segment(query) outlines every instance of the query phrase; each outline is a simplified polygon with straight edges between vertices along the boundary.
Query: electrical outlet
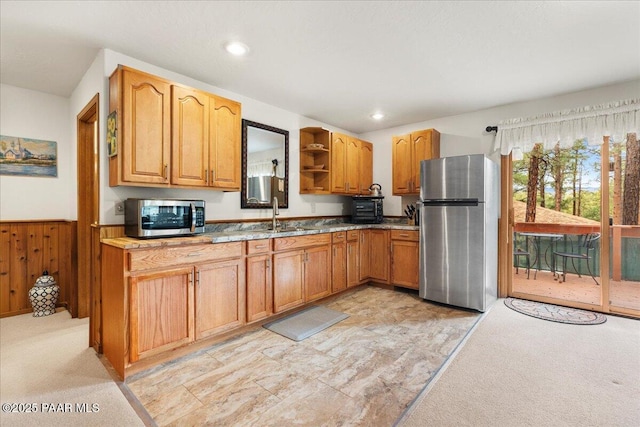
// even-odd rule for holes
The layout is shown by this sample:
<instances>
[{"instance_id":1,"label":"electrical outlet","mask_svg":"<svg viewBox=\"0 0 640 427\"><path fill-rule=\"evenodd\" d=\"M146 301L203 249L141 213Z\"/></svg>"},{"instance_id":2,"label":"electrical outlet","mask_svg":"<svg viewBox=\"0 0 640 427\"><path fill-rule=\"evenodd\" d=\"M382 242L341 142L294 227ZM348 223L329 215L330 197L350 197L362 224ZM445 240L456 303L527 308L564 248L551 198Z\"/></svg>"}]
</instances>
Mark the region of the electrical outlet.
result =
<instances>
[{"instance_id":1,"label":"electrical outlet","mask_svg":"<svg viewBox=\"0 0 640 427\"><path fill-rule=\"evenodd\" d=\"M119 201L114 204L115 215L124 215L125 213L125 206L124 201Z\"/></svg>"}]
</instances>

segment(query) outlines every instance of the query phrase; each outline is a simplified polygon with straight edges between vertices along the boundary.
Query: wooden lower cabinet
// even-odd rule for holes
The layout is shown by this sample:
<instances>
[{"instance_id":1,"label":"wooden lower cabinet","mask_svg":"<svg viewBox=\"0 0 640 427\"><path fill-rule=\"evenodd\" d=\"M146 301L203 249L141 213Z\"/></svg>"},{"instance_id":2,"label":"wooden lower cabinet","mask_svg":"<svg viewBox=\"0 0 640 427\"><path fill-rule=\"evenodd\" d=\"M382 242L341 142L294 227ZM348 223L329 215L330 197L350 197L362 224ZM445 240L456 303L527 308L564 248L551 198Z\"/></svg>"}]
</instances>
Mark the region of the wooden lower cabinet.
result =
<instances>
[{"instance_id":1,"label":"wooden lower cabinet","mask_svg":"<svg viewBox=\"0 0 640 427\"><path fill-rule=\"evenodd\" d=\"M347 233L346 254L347 285L347 287L353 287L360 284L360 252L359 233L356 229Z\"/></svg>"},{"instance_id":2,"label":"wooden lower cabinet","mask_svg":"<svg viewBox=\"0 0 640 427\"><path fill-rule=\"evenodd\" d=\"M179 245L165 248L125 249L102 243L101 247L102 319L103 352L122 379L126 378L127 370L136 362L180 347L202 338L237 327L246 322L245 305L245 262L243 241L213 244Z\"/></svg>"},{"instance_id":3,"label":"wooden lower cabinet","mask_svg":"<svg viewBox=\"0 0 640 427\"><path fill-rule=\"evenodd\" d=\"M130 277L130 322L129 326L130 342L130 361L134 362L146 357L181 346L194 340L193 310L194 306L193 293L193 267L186 267L177 269Z\"/></svg>"},{"instance_id":4,"label":"wooden lower cabinet","mask_svg":"<svg viewBox=\"0 0 640 427\"><path fill-rule=\"evenodd\" d=\"M403 287L414 289L419 289L419 233L416 231L405 231L393 230L391 233L391 248L390 252L391 258L391 280L392 284Z\"/></svg>"},{"instance_id":5,"label":"wooden lower cabinet","mask_svg":"<svg viewBox=\"0 0 640 427\"><path fill-rule=\"evenodd\" d=\"M370 262L371 230L359 230L359 239L360 243L359 248L359 279L360 283L366 283L370 278Z\"/></svg>"},{"instance_id":6,"label":"wooden lower cabinet","mask_svg":"<svg viewBox=\"0 0 640 427\"><path fill-rule=\"evenodd\" d=\"M346 242L342 241L343 242L336 243L332 245L332 292L339 292L347 288L347 270L346 247Z\"/></svg>"},{"instance_id":7,"label":"wooden lower cabinet","mask_svg":"<svg viewBox=\"0 0 640 427\"><path fill-rule=\"evenodd\" d=\"M263 319L273 314L273 296L272 279L271 254L247 257L246 266L246 314L247 322L251 322Z\"/></svg>"},{"instance_id":8,"label":"wooden lower cabinet","mask_svg":"<svg viewBox=\"0 0 640 427\"><path fill-rule=\"evenodd\" d=\"M380 282L387 283L389 282L389 230L374 229L370 230L369 263L369 277L373 280Z\"/></svg>"},{"instance_id":9,"label":"wooden lower cabinet","mask_svg":"<svg viewBox=\"0 0 640 427\"><path fill-rule=\"evenodd\" d=\"M286 237L274 239L273 272L273 290L274 313L278 313L328 295L331 293L331 237L330 233L305 236Z\"/></svg>"},{"instance_id":10,"label":"wooden lower cabinet","mask_svg":"<svg viewBox=\"0 0 640 427\"><path fill-rule=\"evenodd\" d=\"M304 268L305 250L294 251L274 254L273 259L273 274L274 290L273 294L274 314L303 304L304 300Z\"/></svg>"},{"instance_id":11,"label":"wooden lower cabinet","mask_svg":"<svg viewBox=\"0 0 640 427\"><path fill-rule=\"evenodd\" d=\"M347 245L346 247L347 233L344 231L332 232L331 277L331 289L333 293L339 292L345 290L347 287Z\"/></svg>"},{"instance_id":12,"label":"wooden lower cabinet","mask_svg":"<svg viewBox=\"0 0 640 427\"><path fill-rule=\"evenodd\" d=\"M244 259L236 259L228 261L216 262L196 267L195 316L196 339L200 339L240 326L245 323L245 272Z\"/></svg>"},{"instance_id":13,"label":"wooden lower cabinet","mask_svg":"<svg viewBox=\"0 0 640 427\"><path fill-rule=\"evenodd\" d=\"M316 247L305 250L304 275L305 302L312 301L330 295L331 291L331 265L330 246L326 246Z\"/></svg>"}]
</instances>

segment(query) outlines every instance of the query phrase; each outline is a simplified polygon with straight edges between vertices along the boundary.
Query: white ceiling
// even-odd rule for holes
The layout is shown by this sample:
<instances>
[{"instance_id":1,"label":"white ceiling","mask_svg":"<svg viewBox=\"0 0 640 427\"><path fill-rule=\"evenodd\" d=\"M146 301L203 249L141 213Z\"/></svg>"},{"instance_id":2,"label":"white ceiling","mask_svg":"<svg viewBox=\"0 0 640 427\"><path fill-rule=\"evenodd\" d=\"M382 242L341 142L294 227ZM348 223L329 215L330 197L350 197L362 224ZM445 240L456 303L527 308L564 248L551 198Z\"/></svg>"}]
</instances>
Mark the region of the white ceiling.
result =
<instances>
[{"instance_id":1,"label":"white ceiling","mask_svg":"<svg viewBox=\"0 0 640 427\"><path fill-rule=\"evenodd\" d=\"M512 103L562 94L640 78L640 1L437 1L425 2L375 1L278 1L274 2L230 1L154 2L130 1L0 1L0 76L3 83L69 97L100 48L106 48L236 93L354 132L361 133ZM250 54L244 58L231 57L221 49L224 42L235 38L250 46ZM379 109L387 115L381 122L375 122L368 116Z\"/></svg>"}]
</instances>

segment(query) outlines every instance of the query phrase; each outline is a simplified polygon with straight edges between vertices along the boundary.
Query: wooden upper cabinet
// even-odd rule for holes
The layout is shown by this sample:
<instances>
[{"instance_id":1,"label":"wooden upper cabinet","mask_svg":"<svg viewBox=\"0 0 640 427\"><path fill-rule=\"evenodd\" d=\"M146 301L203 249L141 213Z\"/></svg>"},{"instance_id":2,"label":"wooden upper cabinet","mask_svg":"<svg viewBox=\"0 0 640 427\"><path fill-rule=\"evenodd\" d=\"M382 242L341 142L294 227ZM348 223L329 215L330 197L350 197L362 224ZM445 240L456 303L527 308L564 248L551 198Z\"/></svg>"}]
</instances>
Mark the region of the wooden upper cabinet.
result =
<instances>
[{"instance_id":1,"label":"wooden upper cabinet","mask_svg":"<svg viewBox=\"0 0 640 427\"><path fill-rule=\"evenodd\" d=\"M170 109L171 86L168 81L121 66L110 76L110 112L116 111L116 154L110 157L109 165L110 171L110 185L131 185L135 183L168 185L169 177L171 136Z\"/></svg>"},{"instance_id":2,"label":"wooden upper cabinet","mask_svg":"<svg viewBox=\"0 0 640 427\"><path fill-rule=\"evenodd\" d=\"M358 194L360 186L360 141L352 137L338 133L333 133L331 140L331 192L342 194Z\"/></svg>"},{"instance_id":3,"label":"wooden upper cabinet","mask_svg":"<svg viewBox=\"0 0 640 427\"><path fill-rule=\"evenodd\" d=\"M117 121L116 128L117 153L109 159L110 185L201 187L231 191L240 191L241 147L241 104L209 93L170 82L120 65L110 78L109 112L116 112Z\"/></svg>"},{"instance_id":4,"label":"wooden upper cabinet","mask_svg":"<svg viewBox=\"0 0 640 427\"><path fill-rule=\"evenodd\" d=\"M393 136L392 141L392 177L393 195L409 194L412 192L410 187L412 174L411 171L412 160L411 151L411 137L408 133L407 135L397 136Z\"/></svg>"},{"instance_id":5,"label":"wooden upper cabinet","mask_svg":"<svg viewBox=\"0 0 640 427\"><path fill-rule=\"evenodd\" d=\"M413 194L419 194L420 188L420 162L423 160L435 159L440 157L440 136L439 132L433 129L412 132L411 135L413 154L412 160L413 164L411 170L412 175L411 179L413 183L412 190Z\"/></svg>"},{"instance_id":6,"label":"wooden upper cabinet","mask_svg":"<svg viewBox=\"0 0 640 427\"><path fill-rule=\"evenodd\" d=\"M192 89L179 86L172 86L172 155L171 184L195 186L206 186L208 177L206 172L208 165L207 161L209 157L209 135L210 107L208 94Z\"/></svg>"},{"instance_id":7,"label":"wooden upper cabinet","mask_svg":"<svg viewBox=\"0 0 640 427\"><path fill-rule=\"evenodd\" d=\"M241 181L241 104L231 100L215 96L211 96L211 113L209 170L211 186L227 190L240 191Z\"/></svg>"},{"instance_id":8,"label":"wooden upper cabinet","mask_svg":"<svg viewBox=\"0 0 640 427\"><path fill-rule=\"evenodd\" d=\"M426 130L416 131L406 135L396 136L392 137L392 175L393 195L400 195L411 194L418 195L420 190L420 161L425 160L439 158L440 154L440 133L434 129L428 129Z\"/></svg>"},{"instance_id":9,"label":"wooden upper cabinet","mask_svg":"<svg viewBox=\"0 0 640 427\"><path fill-rule=\"evenodd\" d=\"M348 138L346 147L345 166L346 188L346 194L360 194L360 141L354 138Z\"/></svg>"},{"instance_id":10,"label":"wooden upper cabinet","mask_svg":"<svg viewBox=\"0 0 640 427\"><path fill-rule=\"evenodd\" d=\"M347 176L346 173L346 161L348 138L345 134L333 133L331 137L331 145L330 149L331 155L331 192L336 193L346 193Z\"/></svg>"},{"instance_id":11,"label":"wooden upper cabinet","mask_svg":"<svg viewBox=\"0 0 640 427\"><path fill-rule=\"evenodd\" d=\"M369 194L369 188L373 182L373 144L366 141L360 141L359 171L359 194Z\"/></svg>"},{"instance_id":12,"label":"wooden upper cabinet","mask_svg":"<svg viewBox=\"0 0 640 427\"><path fill-rule=\"evenodd\" d=\"M322 128L310 127L300 129L300 193L325 194L367 194L373 178L373 144L343 134L329 131Z\"/></svg>"}]
</instances>

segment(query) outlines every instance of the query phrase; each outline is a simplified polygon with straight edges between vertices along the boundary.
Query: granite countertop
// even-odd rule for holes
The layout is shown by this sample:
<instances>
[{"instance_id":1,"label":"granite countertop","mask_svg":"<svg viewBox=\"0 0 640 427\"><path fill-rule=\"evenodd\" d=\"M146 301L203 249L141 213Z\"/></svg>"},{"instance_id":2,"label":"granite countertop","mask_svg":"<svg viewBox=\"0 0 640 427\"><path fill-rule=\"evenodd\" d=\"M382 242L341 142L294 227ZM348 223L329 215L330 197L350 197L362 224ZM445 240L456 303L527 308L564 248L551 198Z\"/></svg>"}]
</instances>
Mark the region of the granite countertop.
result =
<instances>
[{"instance_id":1,"label":"granite countertop","mask_svg":"<svg viewBox=\"0 0 640 427\"><path fill-rule=\"evenodd\" d=\"M285 225L286 228L276 232L269 231L264 228L243 230L235 229L219 231L213 231L193 236L145 239L125 237L101 239L101 243L124 249L151 248L198 244L232 242L306 235L362 229L374 229L419 230L419 226L397 223L365 224L337 223L329 224L309 225Z\"/></svg>"}]
</instances>

